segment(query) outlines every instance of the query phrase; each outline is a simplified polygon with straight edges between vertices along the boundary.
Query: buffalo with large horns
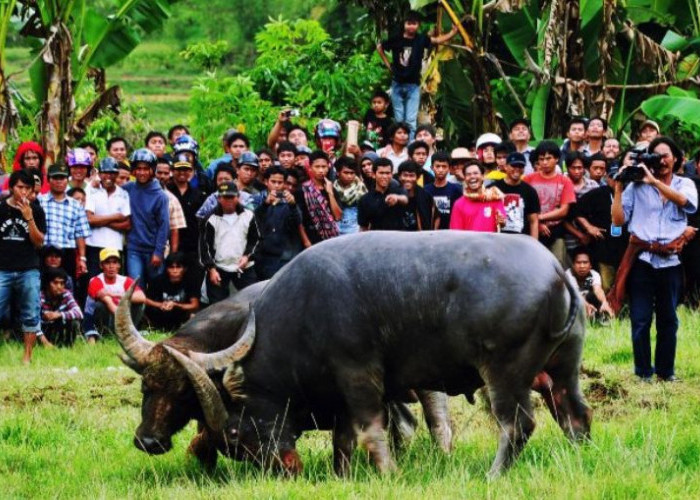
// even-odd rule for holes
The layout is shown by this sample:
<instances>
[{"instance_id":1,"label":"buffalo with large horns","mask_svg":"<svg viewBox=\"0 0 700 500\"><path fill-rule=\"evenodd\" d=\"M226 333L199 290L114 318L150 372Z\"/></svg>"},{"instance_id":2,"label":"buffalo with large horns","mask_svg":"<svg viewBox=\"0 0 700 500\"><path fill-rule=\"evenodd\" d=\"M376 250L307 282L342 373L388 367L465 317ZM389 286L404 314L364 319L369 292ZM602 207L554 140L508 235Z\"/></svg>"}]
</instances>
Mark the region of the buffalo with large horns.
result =
<instances>
[{"instance_id":1,"label":"buffalo with large horns","mask_svg":"<svg viewBox=\"0 0 700 500\"><path fill-rule=\"evenodd\" d=\"M381 472L395 469L385 433L384 403L411 388L469 394L484 384L501 431L499 446L489 474L497 475L515 460L535 428L530 392L534 382L562 430L572 439L587 438L590 432L591 412L581 393L578 380L585 326L581 297L554 257L540 243L522 236L447 231L416 233L376 232L331 239L305 251L271 281L253 305L243 334L233 346L218 353L174 352L196 385L209 373L226 368L223 382L234 404L213 409L206 419L212 428L222 429L233 456L281 467L292 473L301 471L301 462L294 445L309 418L331 410L336 417L334 442L346 469L356 437L365 447ZM203 394L208 390L205 382L198 390Z\"/></svg>"}]
</instances>

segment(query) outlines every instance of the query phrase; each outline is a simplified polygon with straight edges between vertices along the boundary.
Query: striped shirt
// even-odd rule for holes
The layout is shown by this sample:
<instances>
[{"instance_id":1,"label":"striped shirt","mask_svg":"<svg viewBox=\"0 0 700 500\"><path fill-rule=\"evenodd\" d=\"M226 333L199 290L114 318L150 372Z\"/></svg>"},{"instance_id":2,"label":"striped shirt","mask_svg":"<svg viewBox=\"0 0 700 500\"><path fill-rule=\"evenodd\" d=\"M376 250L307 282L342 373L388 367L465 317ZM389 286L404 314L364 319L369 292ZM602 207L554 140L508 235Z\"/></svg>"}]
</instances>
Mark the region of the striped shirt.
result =
<instances>
[{"instance_id":1,"label":"striped shirt","mask_svg":"<svg viewBox=\"0 0 700 500\"><path fill-rule=\"evenodd\" d=\"M57 312L61 313L61 320L65 322L73 320L80 320L84 318L81 310L70 291L64 291L59 300L54 299L52 300L48 298L42 290L40 293L41 312Z\"/></svg>"},{"instance_id":2,"label":"striped shirt","mask_svg":"<svg viewBox=\"0 0 700 500\"><path fill-rule=\"evenodd\" d=\"M62 201L57 201L51 192L38 196L38 198L46 216L47 230L45 235L44 246L53 246L60 249L76 248L76 238L86 238L91 235L91 231L85 210L81 204L76 200L66 196Z\"/></svg>"}]
</instances>

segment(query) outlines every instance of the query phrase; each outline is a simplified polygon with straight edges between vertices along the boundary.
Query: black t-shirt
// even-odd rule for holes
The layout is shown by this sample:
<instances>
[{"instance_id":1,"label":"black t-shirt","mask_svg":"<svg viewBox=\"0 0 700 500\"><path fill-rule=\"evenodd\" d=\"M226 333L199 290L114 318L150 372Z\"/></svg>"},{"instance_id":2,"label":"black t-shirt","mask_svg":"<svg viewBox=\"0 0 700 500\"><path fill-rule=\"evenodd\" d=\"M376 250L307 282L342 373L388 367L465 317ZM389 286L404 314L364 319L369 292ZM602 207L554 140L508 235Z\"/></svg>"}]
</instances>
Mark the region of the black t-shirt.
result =
<instances>
[{"instance_id":1,"label":"black t-shirt","mask_svg":"<svg viewBox=\"0 0 700 500\"><path fill-rule=\"evenodd\" d=\"M452 208L456 202L462 196L463 192L461 185L449 182L444 187L436 187L435 184L428 184L424 186L425 191L432 196L440 216L440 222L439 229L449 229L451 212Z\"/></svg>"},{"instance_id":2,"label":"black t-shirt","mask_svg":"<svg viewBox=\"0 0 700 500\"><path fill-rule=\"evenodd\" d=\"M386 136L389 129L393 122L393 119L388 115L383 118L378 118L373 110L369 109L364 117L363 124L366 130L366 138L377 147L383 147L387 145L388 141Z\"/></svg>"},{"instance_id":3,"label":"black t-shirt","mask_svg":"<svg viewBox=\"0 0 700 500\"><path fill-rule=\"evenodd\" d=\"M540 201L536 190L531 186L525 182L521 182L517 185L509 185L503 180L499 180L492 184L505 194L504 205L506 213L506 224L502 231L503 233L529 234L530 230L528 216L534 213L540 213Z\"/></svg>"},{"instance_id":4,"label":"black t-shirt","mask_svg":"<svg viewBox=\"0 0 700 500\"><path fill-rule=\"evenodd\" d=\"M430 49L432 45L429 37L424 34L417 34L414 38L410 39L399 36L383 41L382 46L385 51L389 49L392 53L392 79L398 83L420 84L422 61L425 50Z\"/></svg>"},{"instance_id":5,"label":"black t-shirt","mask_svg":"<svg viewBox=\"0 0 700 500\"><path fill-rule=\"evenodd\" d=\"M407 207L398 203L393 206L386 205L385 198L390 194L407 195L406 191L401 187L392 183L383 194L375 189L370 191L361 198L358 205L358 224L362 227L368 227L372 230L404 230L404 213Z\"/></svg>"},{"instance_id":6,"label":"black t-shirt","mask_svg":"<svg viewBox=\"0 0 700 500\"><path fill-rule=\"evenodd\" d=\"M39 269L40 261L38 250L33 246L29 237L29 223L25 221L20 210L9 206L7 200L3 200L0 204L0 271L24 271L32 269ZM40 232L46 234L46 224L44 211L36 201L31 204L34 221Z\"/></svg>"},{"instance_id":7,"label":"black t-shirt","mask_svg":"<svg viewBox=\"0 0 700 500\"><path fill-rule=\"evenodd\" d=\"M585 218L592 225L604 230L604 238L600 240L593 239L589 245L592 260L596 263L603 263L616 266L620 263L629 239L629 234L627 230L627 225L623 225L621 235L616 237L611 235L611 229L612 221L611 210L613 199L613 192L607 185L595 189L583 195L576 204L576 216Z\"/></svg>"},{"instance_id":8,"label":"black t-shirt","mask_svg":"<svg viewBox=\"0 0 700 500\"><path fill-rule=\"evenodd\" d=\"M149 299L159 302L170 301L178 303L189 303L192 298L199 298L200 294L197 286L191 279L184 279L180 282L175 284L170 281L165 273L163 273L150 283L147 289L146 294Z\"/></svg>"}]
</instances>

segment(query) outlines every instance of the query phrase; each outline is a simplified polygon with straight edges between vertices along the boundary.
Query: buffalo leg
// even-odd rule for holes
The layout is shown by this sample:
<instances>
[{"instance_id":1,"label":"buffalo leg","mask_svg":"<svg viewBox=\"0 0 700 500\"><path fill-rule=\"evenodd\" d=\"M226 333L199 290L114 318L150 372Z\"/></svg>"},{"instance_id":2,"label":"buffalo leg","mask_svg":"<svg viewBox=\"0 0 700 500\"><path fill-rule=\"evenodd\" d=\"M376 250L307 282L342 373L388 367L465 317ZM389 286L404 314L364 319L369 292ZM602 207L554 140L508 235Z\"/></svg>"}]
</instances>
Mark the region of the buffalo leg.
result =
<instances>
[{"instance_id":1,"label":"buffalo leg","mask_svg":"<svg viewBox=\"0 0 700 500\"><path fill-rule=\"evenodd\" d=\"M396 471L396 466L391 455L387 434L384 429L385 417L383 398L384 400L383 374L380 368L372 370L364 366L356 370L350 369L341 370L338 377L352 420L352 424L360 444L366 449L380 473L384 474Z\"/></svg>"},{"instance_id":2,"label":"buffalo leg","mask_svg":"<svg viewBox=\"0 0 700 500\"><path fill-rule=\"evenodd\" d=\"M385 405L385 409L388 421L386 426L393 446L394 453L398 453L413 439L417 425L417 421L406 404L392 401Z\"/></svg>"},{"instance_id":3,"label":"buffalo leg","mask_svg":"<svg viewBox=\"0 0 700 500\"><path fill-rule=\"evenodd\" d=\"M334 470L337 476L345 478L349 476L351 469L351 458L356 445L356 436L350 421L347 417L339 417L333 432L333 458Z\"/></svg>"},{"instance_id":4,"label":"buffalo leg","mask_svg":"<svg viewBox=\"0 0 700 500\"><path fill-rule=\"evenodd\" d=\"M488 475L492 478L496 477L506 469L511 466L527 442L535 427L530 398L530 387L519 388L505 386L495 388L489 386L489 394L493 412L498 421L501 428L501 432L497 454Z\"/></svg>"},{"instance_id":5,"label":"buffalo leg","mask_svg":"<svg viewBox=\"0 0 700 500\"><path fill-rule=\"evenodd\" d=\"M217 460L217 449L206 427L205 427L200 423L198 426L198 432L191 441L187 451L190 453L204 466L206 470L212 471L215 468Z\"/></svg>"},{"instance_id":6,"label":"buffalo leg","mask_svg":"<svg viewBox=\"0 0 700 500\"><path fill-rule=\"evenodd\" d=\"M420 390L417 394L423 408L424 416L432 437L444 453L450 453L452 448L452 431L449 419L448 402L448 397L446 393Z\"/></svg>"}]
</instances>

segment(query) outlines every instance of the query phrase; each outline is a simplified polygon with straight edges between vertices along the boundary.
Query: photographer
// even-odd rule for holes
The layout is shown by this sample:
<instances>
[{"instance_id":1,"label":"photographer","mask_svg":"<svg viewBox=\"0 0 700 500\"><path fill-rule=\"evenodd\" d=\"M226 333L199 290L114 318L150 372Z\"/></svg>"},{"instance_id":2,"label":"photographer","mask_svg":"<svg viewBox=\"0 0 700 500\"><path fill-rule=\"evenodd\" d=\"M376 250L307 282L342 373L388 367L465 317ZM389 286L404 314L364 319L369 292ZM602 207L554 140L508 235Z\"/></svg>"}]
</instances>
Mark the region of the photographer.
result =
<instances>
[{"instance_id":1,"label":"photographer","mask_svg":"<svg viewBox=\"0 0 700 500\"><path fill-rule=\"evenodd\" d=\"M635 367L635 375L648 382L654 372L661 381L676 381L674 366L678 325L676 308L680 300L683 277L678 254L695 233L695 229L687 226L687 214L697 211L698 193L691 180L674 175L682 161L682 152L672 140L666 137L658 137L649 144L649 155L639 155L637 166L624 166L616 178L612 212L613 223L618 226L629 223L630 243L619 268L617 281L609 299L613 308L619 308L625 289L625 281L629 279L628 291ZM650 330L654 311L657 325L656 368L651 364ZM623 189L624 179L634 179Z\"/></svg>"}]
</instances>

